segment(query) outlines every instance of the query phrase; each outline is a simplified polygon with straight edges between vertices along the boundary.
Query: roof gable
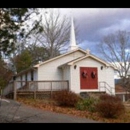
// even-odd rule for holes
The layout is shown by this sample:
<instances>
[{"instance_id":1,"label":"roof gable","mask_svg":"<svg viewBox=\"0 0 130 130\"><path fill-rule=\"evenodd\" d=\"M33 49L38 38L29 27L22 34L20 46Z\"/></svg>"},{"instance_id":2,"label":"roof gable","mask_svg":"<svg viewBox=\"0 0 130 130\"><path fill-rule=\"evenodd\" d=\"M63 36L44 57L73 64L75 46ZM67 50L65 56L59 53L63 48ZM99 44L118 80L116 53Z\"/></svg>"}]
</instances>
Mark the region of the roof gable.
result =
<instances>
[{"instance_id":1,"label":"roof gable","mask_svg":"<svg viewBox=\"0 0 130 130\"><path fill-rule=\"evenodd\" d=\"M74 50L64 54L58 56L43 62L36 65L33 67L38 67L44 64L48 63L57 59L59 59L65 56L73 53L77 51L79 51L85 54L86 54L86 51L83 50L79 48L78 48Z\"/></svg>"},{"instance_id":2,"label":"roof gable","mask_svg":"<svg viewBox=\"0 0 130 130\"><path fill-rule=\"evenodd\" d=\"M87 58L91 58L107 66L109 66L108 63L98 58L93 55L87 55L83 57L81 57L81 58L71 62L69 62L69 65L73 64Z\"/></svg>"},{"instance_id":3,"label":"roof gable","mask_svg":"<svg viewBox=\"0 0 130 130\"><path fill-rule=\"evenodd\" d=\"M106 66L113 67L111 68L115 69L112 65L108 63L97 57L91 54L88 54L88 55L81 57L71 61L59 66L59 68L67 65L71 65L70 66L78 62L87 58L91 58L105 65Z\"/></svg>"}]
</instances>

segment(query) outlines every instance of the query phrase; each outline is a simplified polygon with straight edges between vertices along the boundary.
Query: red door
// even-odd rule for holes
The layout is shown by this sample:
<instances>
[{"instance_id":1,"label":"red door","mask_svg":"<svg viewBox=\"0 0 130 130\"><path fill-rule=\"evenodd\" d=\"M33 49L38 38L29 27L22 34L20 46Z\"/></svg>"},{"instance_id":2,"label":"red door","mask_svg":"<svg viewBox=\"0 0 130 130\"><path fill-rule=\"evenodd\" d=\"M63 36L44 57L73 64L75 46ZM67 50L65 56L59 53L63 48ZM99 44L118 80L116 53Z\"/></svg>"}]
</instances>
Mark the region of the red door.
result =
<instances>
[{"instance_id":1,"label":"red door","mask_svg":"<svg viewBox=\"0 0 130 130\"><path fill-rule=\"evenodd\" d=\"M98 89L98 75L97 68L93 67L80 67L80 88L83 89Z\"/></svg>"}]
</instances>

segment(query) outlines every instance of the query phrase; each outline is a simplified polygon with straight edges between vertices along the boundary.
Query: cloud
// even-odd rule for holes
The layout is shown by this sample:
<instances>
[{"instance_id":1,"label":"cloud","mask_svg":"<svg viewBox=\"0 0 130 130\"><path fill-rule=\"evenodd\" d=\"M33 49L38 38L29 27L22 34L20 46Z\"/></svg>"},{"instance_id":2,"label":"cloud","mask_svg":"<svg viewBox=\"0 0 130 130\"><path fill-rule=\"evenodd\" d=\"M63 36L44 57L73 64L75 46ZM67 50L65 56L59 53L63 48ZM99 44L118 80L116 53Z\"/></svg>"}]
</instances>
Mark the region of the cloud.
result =
<instances>
[{"instance_id":1,"label":"cloud","mask_svg":"<svg viewBox=\"0 0 130 130\"><path fill-rule=\"evenodd\" d=\"M63 9L61 12L69 17L72 15L73 15L75 22L75 23L78 27L79 33L79 38L82 42L78 45L82 48L86 50L88 48L90 49L92 53L96 54L97 52L97 45L101 40L104 36L104 35L108 35L109 33L113 33L119 30L124 30L129 31L130 29L130 8L72 8L70 9L66 8L68 9Z\"/></svg>"},{"instance_id":2,"label":"cloud","mask_svg":"<svg viewBox=\"0 0 130 130\"><path fill-rule=\"evenodd\" d=\"M107 34L105 35L112 33L113 33L117 30L125 30L129 31L130 29L130 20L126 19L123 19L123 20L115 24L112 24L111 26L99 29L98 32L98 34L99 32L101 36L102 35Z\"/></svg>"},{"instance_id":3,"label":"cloud","mask_svg":"<svg viewBox=\"0 0 130 130\"><path fill-rule=\"evenodd\" d=\"M79 32L78 33L78 41L81 41L79 45L82 48L86 50L88 48L90 49L92 53L96 53L96 49L97 45L103 37L105 35L116 32L118 30L124 30L129 31L130 29L130 8L53 8L54 10L58 10L62 13L61 14L65 15L70 18L70 16L73 16L74 18L74 23L76 27L78 27Z\"/></svg>"}]
</instances>

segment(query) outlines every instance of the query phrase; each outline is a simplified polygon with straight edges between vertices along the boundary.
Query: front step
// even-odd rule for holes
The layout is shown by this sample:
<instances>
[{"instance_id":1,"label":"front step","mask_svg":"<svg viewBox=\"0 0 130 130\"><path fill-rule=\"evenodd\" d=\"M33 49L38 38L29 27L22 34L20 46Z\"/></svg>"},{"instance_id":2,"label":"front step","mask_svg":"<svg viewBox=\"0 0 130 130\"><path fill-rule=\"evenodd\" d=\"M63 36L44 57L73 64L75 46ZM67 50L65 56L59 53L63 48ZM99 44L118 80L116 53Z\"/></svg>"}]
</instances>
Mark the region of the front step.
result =
<instances>
[{"instance_id":1,"label":"front step","mask_svg":"<svg viewBox=\"0 0 130 130\"><path fill-rule=\"evenodd\" d=\"M80 96L83 98L88 98L92 97L95 98L99 98L100 95L105 94L107 93L105 92L80 92Z\"/></svg>"}]
</instances>

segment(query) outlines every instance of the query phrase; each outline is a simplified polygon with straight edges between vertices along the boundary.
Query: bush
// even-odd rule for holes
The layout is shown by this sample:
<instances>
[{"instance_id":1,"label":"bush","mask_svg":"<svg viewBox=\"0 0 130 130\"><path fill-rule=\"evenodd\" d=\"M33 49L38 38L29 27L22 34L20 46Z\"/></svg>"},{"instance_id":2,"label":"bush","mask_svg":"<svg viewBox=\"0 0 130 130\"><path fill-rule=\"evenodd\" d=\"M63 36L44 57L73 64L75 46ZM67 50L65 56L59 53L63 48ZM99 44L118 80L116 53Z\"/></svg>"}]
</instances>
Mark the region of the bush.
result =
<instances>
[{"instance_id":1,"label":"bush","mask_svg":"<svg viewBox=\"0 0 130 130\"><path fill-rule=\"evenodd\" d=\"M97 99L95 99L91 97L92 98L87 98L79 101L76 105L76 109L81 110L87 110L93 112L95 111L95 104L97 103Z\"/></svg>"},{"instance_id":2,"label":"bush","mask_svg":"<svg viewBox=\"0 0 130 130\"><path fill-rule=\"evenodd\" d=\"M99 97L99 101L96 105L96 109L99 113L101 116L108 118L115 118L122 114L124 112L125 108L123 104L119 98L114 96L112 96L105 94L106 95L102 95Z\"/></svg>"},{"instance_id":3,"label":"bush","mask_svg":"<svg viewBox=\"0 0 130 130\"><path fill-rule=\"evenodd\" d=\"M112 96L107 94L104 94L100 95L99 99L102 100L110 100L116 102L117 100L117 102L122 100L118 97L114 96Z\"/></svg>"},{"instance_id":4,"label":"bush","mask_svg":"<svg viewBox=\"0 0 130 130\"><path fill-rule=\"evenodd\" d=\"M74 107L76 103L80 100L80 97L75 93L71 91L65 90L61 90L63 91L56 92L53 96L53 98L56 102L57 100L57 103L61 106Z\"/></svg>"}]
</instances>

